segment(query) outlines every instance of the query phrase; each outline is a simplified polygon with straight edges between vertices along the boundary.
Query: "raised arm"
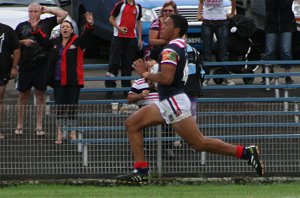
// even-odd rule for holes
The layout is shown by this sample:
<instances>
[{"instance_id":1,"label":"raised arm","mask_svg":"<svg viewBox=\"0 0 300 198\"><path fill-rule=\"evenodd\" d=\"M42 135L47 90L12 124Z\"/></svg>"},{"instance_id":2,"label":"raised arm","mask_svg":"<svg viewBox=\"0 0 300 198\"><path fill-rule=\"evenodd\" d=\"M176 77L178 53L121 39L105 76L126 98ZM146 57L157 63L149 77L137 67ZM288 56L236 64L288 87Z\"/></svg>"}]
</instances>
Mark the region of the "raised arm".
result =
<instances>
[{"instance_id":1,"label":"raised arm","mask_svg":"<svg viewBox=\"0 0 300 198\"><path fill-rule=\"evenodd\" d=\"M42 14L47 13L55 15L57 18L57 23L59 24L63 22L68 15L68 12L65 11L61 9L51 9L45 6L41 6L41 8Z\"/></svg>"},{"instance_id":2,"label":"raised arm","mask_svg":"<svg viewBox=\"0 0 300 198\"><path fill-rule=\"evenodd\" d=\"M93 31L94 21L93 16L91 12L87 12L83 15L85 16L86 24L82 33L79 38L79 46L82 48L84 48L86 39L91 33Z\"/></svg>"}]
</instances>

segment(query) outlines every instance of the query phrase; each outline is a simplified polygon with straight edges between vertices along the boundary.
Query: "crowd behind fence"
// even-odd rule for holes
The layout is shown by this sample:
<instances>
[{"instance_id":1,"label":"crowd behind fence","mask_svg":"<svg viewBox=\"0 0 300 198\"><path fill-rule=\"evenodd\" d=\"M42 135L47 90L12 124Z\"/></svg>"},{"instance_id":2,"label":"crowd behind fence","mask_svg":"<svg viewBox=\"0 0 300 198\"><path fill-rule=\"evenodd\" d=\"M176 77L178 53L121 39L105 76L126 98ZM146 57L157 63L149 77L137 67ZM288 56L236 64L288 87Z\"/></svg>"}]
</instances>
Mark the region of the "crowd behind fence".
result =
<instances>
[{"instance_id":1,"label":"crowd behind fence","mask_svg":"<svg viewBox=\"0 0 300 198\"><path fill-rule=\"evenodd\" d=\"M44 109L43 127L46 133L44 137L35 136L36 109L34 105L26 105L25 112L24 132L22 136L16 136L14 132L16 125L18 105L4 105L2 121L0 127L5 135L5 139L0 140L0 179L11 178L110 178L128 171L133 161L127 138L126 130L123 125L124 121L133 110L128 108L124 111L112 112L111 102L117 102L120 109L128 103L124 100L81 100L77 108L77 124L73 126L62 126L66 138L61 145L54 144L56 137L57 106L50 99ZM275 89L275 97L250 98L199 98L197 108L197 123L204 134L209 137L217 137L231 143L247 145L256 144L260 147L261 157L265 165L266 176L299 176L300 170L300 156L299 97L290 97L285 91L299 89L299 84L290 85L280 84L275 82L275 84L222 86L217 85L215 89L261 89ZM255 172L243 160L207 153L198 153L192 149L173 132L169 133L170 127L163 126L151 127L144 130L145 144L145 152L154 177L175 176L255 176ZM233 77L262 77L280 77L290 73L256 74L234 74ZM75 130L78 135L77 140L68 140L67 131ZM172 149L175 156L170 159L166 151L167 147ZM285 93L283 97L276 94L276 89L284 89ZM173 143L178 140L183 144L179 147L175 147ZM227 74L207 77L219 77L228 78ZM291 76L299 76L299 72L292 72ZM85 67L97 68L100 66L90 65ZM101 77L92 80L106 80ZM212 85L205 89L214 89Z\"/></svg>"}]
</instances>

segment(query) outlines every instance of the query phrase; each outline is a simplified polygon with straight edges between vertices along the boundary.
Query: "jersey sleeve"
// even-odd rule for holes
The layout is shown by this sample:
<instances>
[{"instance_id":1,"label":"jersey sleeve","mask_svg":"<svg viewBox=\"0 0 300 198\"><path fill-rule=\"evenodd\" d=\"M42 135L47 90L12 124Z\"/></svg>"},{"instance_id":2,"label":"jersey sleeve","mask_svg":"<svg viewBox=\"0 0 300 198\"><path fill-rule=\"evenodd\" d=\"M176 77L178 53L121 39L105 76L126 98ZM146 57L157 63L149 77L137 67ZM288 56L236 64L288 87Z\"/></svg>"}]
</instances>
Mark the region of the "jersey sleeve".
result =
<instances>
[{"instance_id":1,"label":"jersey sleeve","mask_svg":"<svg viewBox=\"0 0 300 198\"><path fill-rule=\"evenodd\" d=\"M159 31L160 27L159 20L159 18L154 20L153 21L151 24L150 29L153 30Z\"/></svg>"},{"instance_id":2,"label":"jersey sleeve","mask_svg":"<svg viewBox=\"0 0 300 198\"><path fill-rule=\"evenodd\" d=\"M166 48L162 51L161 56L162 54L161 64L171 64L175 66L176 66L179 60L179 56L177 52L174 49L170 48Z\"/></svg>"},{"instance_id":3,"label":"jersey sleeve","mask_svg":"<svg viewBox=\"0 0 300 198\"><path fill-rule=\"evenodd\" d=\"M111 12L111 16L116 17L119 15L121 8L121 7L123 3L121 2L117 2L119 3L116 3L112 11Z\"/></svg>"},{"instance_id":4,"label":"jersey sleeve","mask_svg":"<svg viewBox=\"0 0 300 198\"><path fill-rule=\"evenodd\" d=\"M139 4L137 4L139 11L138 9L138 13L137 20L141 20L142 16L142 6Z\"/></svg>"},{"instance_id":5,"label":"jersey sleeve","mask_svg":"<svg viewBox=\"0 0 300 198\"><path fill-rule=\"evenodd\" d=\"M53 28L57 25L58 25L57 21L57 17L56 16L52 16L54 17L51 17L43 19L44 23L44 25L42 26L46 26L41 28L44 30L42 31L46 31L45 32L49 37L50 35L50 34Z\"/></svg>"}]
</instances>

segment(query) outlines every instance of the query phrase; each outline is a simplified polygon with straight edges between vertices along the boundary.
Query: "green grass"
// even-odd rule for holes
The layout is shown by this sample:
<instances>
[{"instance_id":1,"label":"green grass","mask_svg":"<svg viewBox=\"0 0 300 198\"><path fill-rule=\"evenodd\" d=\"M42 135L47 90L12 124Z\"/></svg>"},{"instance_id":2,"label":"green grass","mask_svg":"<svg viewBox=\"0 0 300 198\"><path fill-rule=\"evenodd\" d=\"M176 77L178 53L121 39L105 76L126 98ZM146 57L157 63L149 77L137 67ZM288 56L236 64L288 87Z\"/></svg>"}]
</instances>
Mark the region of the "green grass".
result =
<instances>
[{"instance_id":1,"label":"green grass","mask_svg":"<svg viewBox=\"0 0 300 198\"><path fill-rule=\"evenodd\" d=\"M52 185L19 185L0 188L0 198L33 198L37 197L41 198L52 197L76 198L78 197L82 198L87 197L89 198L94 197L117 197L115 198L124 197L139 197L146 198L144 197L158 198L162 197L167 198L167 197L178 198L191 198L195 197L199 198L203 197L208 198L212 197L229 198L293 198L300 197L300 183L283 184L251 184L241 185L231 184L233 185L225 184L224 185L218 184L185 185L171 186L156 186L152 185L146 186L121 186L107 187L85 186Z\"/></svg>"}]
</instances>

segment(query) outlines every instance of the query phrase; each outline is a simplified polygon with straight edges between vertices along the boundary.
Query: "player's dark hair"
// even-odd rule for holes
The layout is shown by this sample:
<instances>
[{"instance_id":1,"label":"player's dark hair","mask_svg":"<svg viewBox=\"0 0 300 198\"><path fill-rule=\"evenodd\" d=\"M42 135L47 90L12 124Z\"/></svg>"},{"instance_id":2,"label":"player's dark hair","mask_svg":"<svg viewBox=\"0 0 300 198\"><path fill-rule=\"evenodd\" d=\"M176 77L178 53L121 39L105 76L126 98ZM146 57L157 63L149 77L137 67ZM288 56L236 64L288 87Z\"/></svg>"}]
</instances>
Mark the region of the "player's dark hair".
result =
<instances>
[{"instance_id":1,"label":"player's dark hair","mask_svg":"<svg viewBox=\"0 0 300 198\"><path fill-rule=\"evenodd\" d=\"M169 16L173 21L174 25L175 28L179 28L180 30L179 36L182 37L183 37L186 32L187 32L188 28L188 24L187 20L184 16L177 14L173 14Z\"/></svg>"}]
</instances>

